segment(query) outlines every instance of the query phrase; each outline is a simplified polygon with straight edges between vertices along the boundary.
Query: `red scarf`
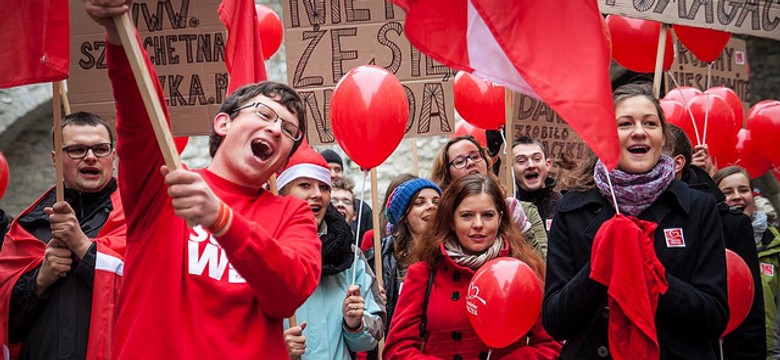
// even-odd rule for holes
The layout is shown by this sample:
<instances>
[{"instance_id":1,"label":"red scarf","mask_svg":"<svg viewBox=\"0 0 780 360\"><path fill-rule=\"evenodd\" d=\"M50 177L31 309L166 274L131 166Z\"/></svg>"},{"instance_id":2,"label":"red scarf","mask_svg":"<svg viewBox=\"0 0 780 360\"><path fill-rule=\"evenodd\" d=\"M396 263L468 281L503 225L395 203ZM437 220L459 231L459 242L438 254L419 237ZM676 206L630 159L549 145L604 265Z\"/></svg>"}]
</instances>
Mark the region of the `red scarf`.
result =
<instances>
[{"instance_id":1,"label":"red scarf","mask_svg":"<svg viewBox=\"0 0 780 360\"><path fill-rule=\"evenodd\" d=\"M87 353L87 359L110 359L115 312L115 301L121 285L126 228L124 214L118 189L111 196L113 210L97 237L91 240L98 244L94 277L90 330ZM0 341L2 341L4 353L9 348L13 358L18 354L19 344L8 344L8 325L11 293L19 278L42 263L46 244L30 234L15 220L11 225L5 239L0 257ZM29 212L46 196L47 192L18 216L17 219Z\"/></svg>"},{"instance_id":2,"label":"red scarf","mask_svg":"<svg viewBox=\"0 0 780 360\"><path fill-rule=\"evenodd\" d=\"M591 278L608 287L608 303L610 311L608 326L608 335L611 355L615 359L660 359L660 352L655 323L655 317L659 296L668 289L665 273L665 269L656 256L654 248L654 234L657 224L621 215L616 216L602 224L594 239L591 256Z\"/></svg>"}]
</instances>

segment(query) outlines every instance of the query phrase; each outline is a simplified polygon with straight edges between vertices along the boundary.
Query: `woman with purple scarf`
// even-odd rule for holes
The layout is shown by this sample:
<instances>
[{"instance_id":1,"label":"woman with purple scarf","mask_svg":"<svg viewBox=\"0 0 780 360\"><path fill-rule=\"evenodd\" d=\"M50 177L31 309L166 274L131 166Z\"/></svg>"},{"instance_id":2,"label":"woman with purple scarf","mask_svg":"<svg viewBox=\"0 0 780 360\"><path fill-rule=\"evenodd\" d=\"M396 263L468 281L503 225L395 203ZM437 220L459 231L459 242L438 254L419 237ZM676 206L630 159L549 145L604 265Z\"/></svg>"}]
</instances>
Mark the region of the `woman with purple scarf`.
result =
<instances>
[{"instance_id":1,"label":"woman with purple scarf","mask_svg":"<svg viewBox=\"0 0 780 360\"><path fill-rule=\"evenodd\" d=\"M620 146L620 159L616 169L609 173L600 160L585 161L570 174L568 191L558 206L549 237L548 261L543 309L543 322L546 329L556 340L566 340L561 353L561 359L613 358L608 333L610 315L607 287L591 279L591 251L595 236L601 225L616 215L614 201L622 214L658 225L651 235L655 254L665 270L664 275L668 288L659 295L655 319L656 336L661 359L719 359L719 337L726 327L729 315L727 299L725 253L720 224L714 198L710 195L691 189L684 183L675 179L673 159L663 154L664 145L671 142L662 109L648 84L627 84L614 91L616 122ZM616 239L619 257L620 241L635 240L627 237ZM640 352L635 358L644 358Z\"/></svg>"}]
</instances>

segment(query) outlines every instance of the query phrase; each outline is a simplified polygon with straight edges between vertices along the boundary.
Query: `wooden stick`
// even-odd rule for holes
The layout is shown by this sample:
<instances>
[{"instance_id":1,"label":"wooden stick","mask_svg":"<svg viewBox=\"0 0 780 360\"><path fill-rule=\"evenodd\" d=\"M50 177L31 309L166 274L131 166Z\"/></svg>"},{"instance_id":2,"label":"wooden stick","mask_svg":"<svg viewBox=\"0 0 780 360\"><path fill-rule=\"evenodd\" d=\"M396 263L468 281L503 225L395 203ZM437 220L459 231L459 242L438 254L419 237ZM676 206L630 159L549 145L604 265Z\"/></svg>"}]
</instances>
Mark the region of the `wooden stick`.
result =
<instances>
[{"instance_id":1,"label":"wooden stick","mask_svg":"<svg viewBox=\"0 0 780 360\"><path fill-rule=\"evenodd\" d=\"M55 159L55 176L56 200L57 202L64 201L63 160L63 152L62 125L61 102L60 94L62 83L60 82L53 82L52 84L53 120L53 131Z\"/></svg>"},{"instance_id":2,"label":"wooden stick","mask_svg":"<svg viewBox=\"0 0 780 360\"><path fill-rule=\"evenodd\" d=\"M174 143L173 138L164 114L163 109L155 90L142 52L138 43L132 22L128 14L124 14L113 18L118 32L133 72L138 88L151 122L157 142L160 147L166 165L171 171L180 168L179 156Z\"/></svg>"},{"instance_id":3,"label":"wooden stick","mask_svg":"<svg viewBox=\"0 0 780 360\"><path fill-rule=\"evenodd\" d=\"M274 195L278 195L278 191L277 180L276 174L272 174L269 180L269 186L270 190Z\"/></svg>"},{"instance_id":4,"label":"wooden stick","mask_svg":"<svg viewBox=\"0 0 780 360\"><path fill-rule=\"evenodd\" d=\"M515 186L513 168L513 163L511 145L514 138L513 133L513 116L512 112L513 108L513 91L507 87L505 87L505 150L506 155L505 159L507 186L507 191L511 191L514 193L506 195L511 197L515 196L516 191L514 190ZM488 169L488 171L492 171L492 169Z\"/></svg>"},{"instance_id":5,"label":"wooden stick","mask_svg":"<svg viewBox=\"0 0 780 360\"><path fill-rule=\"evenodd\" d=\"M378 197L377 182L377 169L373 168L371 171L371 189L372 209L375 209L372 212L373 230L374 228L373 237L374 256L375 268L375 275L379 286L384 288L383 277L381 243L381 236L379 216L380 206ZM377 349L379 356L379 360L382 360L382 353L384 345L384 338L379 343ZM416 139L413 139L413 148L416 148ZM415 166L417 163L415 159Z\"/></svg>"},{"instance_id":6,"label":"wooden stick","mask_svg":"<svg viewBox=\"0 0 780 360\"><path fill-rule=\"evenodd\" d=\"M64 115L66 116L71 114L71 110L67 93L66 84L65 80L61 81L60 80L61 85L60 90L61 99L63 106L64 111Z\"/></svg>"},{"instance_id":7,"label":"wooden stick","mask_svg":"<svg viewBox=\"0 0 780 360\"><path fill-rule=\"evenodd\" d=\"M419 160L418 149L417 138L412 138L411 141L411 146L413 161L413 173L415 176L419 176Z\"/></svg>"},{"instance_id":8,"label":"wooden stick","mask_svg":"<svg viewBox=\"0 0 780 360\"><path fill-rule=\"evenodd\" d=\"M663 64L665 56L666 42L667 37L668 25L663 23L661 25L659 38L657 52L657 56L655 66L654 81L653 88L654 94L656 98L660 98L660 90L661 82L663 78Z\"/></svg>"},{"instance_id":9,"label":"wooden stick","mask_svg":"<svg viewBox=\"0 0 780 360\"><path fill-rule=\"evenodd\" d=\"M297 326L297 322L296 315L293 314L292 316L288 318L289 326L291 328Z\"/></svg>"}]
</instances>

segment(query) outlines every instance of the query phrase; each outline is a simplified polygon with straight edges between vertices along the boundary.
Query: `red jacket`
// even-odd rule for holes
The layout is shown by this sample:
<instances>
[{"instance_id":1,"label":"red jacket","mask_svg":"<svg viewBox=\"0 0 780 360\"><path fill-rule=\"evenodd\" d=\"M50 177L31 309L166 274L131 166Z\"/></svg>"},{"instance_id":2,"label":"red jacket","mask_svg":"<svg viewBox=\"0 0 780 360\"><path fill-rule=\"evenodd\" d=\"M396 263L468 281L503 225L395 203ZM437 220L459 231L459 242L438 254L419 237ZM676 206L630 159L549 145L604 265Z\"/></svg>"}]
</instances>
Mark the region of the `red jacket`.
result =
<instances>
[{"instance_id":1,"label":"red jacket","mask_svg":"<svg viewBox=\"0 0 780 360\"><path fill-rule=\"evenodd\" d=\"M114 208L99 234L93 241L98 245L93 284L92 307L90 318L90 333L87 350L87 359L110 359L116 300L120 288L123 272L123 258L125 247L126 223L118 189L111 196L111 201ZM11 225L4 242L0 262L0 339L4 347L10 347L12 356L18 350L18 346L8 344L8 327L11 293L19 278L41 264L46 247L45 243L27 232L18 222L14 221ZM36 207L50 191L47 191L16 218L21 217Z\"/></svg>"},{"instance_id":2,"label":"red jacket","mask_svg":"<svg viewBox=\"0 0 780 360\"><path fill-rule=\"evenodd\" d=\"M427 284L430 272L427 263L418 262L410 266L401 291L383 354L385 360L402 359L452 359L459 355L461 359L484 359L489 349L478 337L470 325L467 315L465 301L469 283L474 274L474 270L457 265L447 256L442 246L442 251L444 259L436 271L427 309L427 327L428 339L425 347L421 352L420 324ZM503 349L495 349L490 359L557 359L562 345L550 337L543 328L540 317L527 335L515 344ZM506 256L507 250L502 250L501 256Z\"/></svg>"}]
</instances>

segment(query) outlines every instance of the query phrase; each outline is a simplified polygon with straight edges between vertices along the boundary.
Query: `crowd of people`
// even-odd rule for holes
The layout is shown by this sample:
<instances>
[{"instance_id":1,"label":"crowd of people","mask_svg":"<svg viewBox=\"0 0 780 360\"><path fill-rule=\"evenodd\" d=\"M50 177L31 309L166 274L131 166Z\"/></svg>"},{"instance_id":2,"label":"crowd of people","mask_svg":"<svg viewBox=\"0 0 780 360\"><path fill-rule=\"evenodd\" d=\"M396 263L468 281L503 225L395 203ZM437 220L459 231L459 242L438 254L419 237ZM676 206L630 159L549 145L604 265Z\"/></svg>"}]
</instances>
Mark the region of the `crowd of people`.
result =
<instances>
[{"instance_id":1,"label":"crowd of people","mask_svg":"<svg viewBox=\"0 0 780 360\"><path fill-rule=\"evenodd\" d=\"M748 172L737 166L714 170L705 145L693 146L682 131L665 121L663 111L648 84L627 84L613 91L621 160L612 172L591 152L560 180L551 176L553 160L542 142L523 135L510 143L515 183L504 187L497 178L493 154L470 135L453 137L438 151L429 179L401 173L389 184L380 210L380 247L374 248L370 206L355 198L353 183L345 176L343 159L333 150L317 151L306 143L306 119L301 97L284 83L265 82L243 86L225 98L213 120L209 143L212 160L204 169L168 168L155 140L153 130L111 17L128 11L124 0L85 0L87 13L106 30L106 62L116 104L117 130L94 114L80 112L66 116L62 124L64 201L58 201L52 187L10 223L0 254L0 337L5 358L32 359L377 359L435 359L584 359L605 358L692 359L780 359L780 281L775 273L780 265L780 239L773 210L761 211ZM530 330L509 346L492 350L470 325L466 304L470 281L485 264L499 257L511 257L527 264L544 289L542 308ZM740 255L750 267L755 289L751 311L739 327L724 336L730 314L727 286L726 248ZM279 194L268 190L274 174ZM154 88L162 101L160 84Z\"/></svg>"}]
</instances>

